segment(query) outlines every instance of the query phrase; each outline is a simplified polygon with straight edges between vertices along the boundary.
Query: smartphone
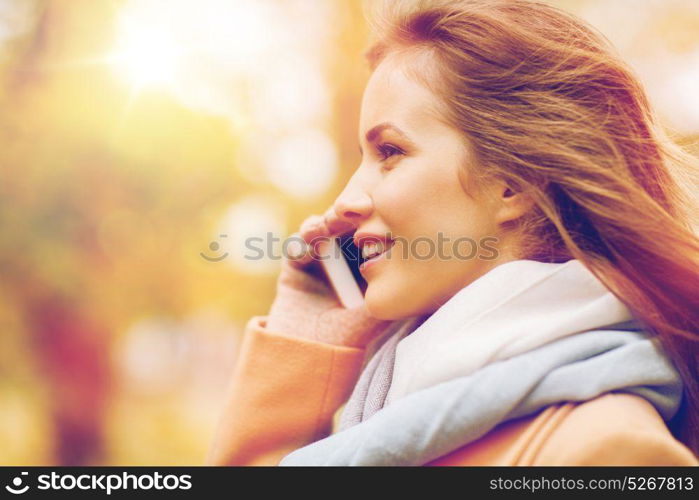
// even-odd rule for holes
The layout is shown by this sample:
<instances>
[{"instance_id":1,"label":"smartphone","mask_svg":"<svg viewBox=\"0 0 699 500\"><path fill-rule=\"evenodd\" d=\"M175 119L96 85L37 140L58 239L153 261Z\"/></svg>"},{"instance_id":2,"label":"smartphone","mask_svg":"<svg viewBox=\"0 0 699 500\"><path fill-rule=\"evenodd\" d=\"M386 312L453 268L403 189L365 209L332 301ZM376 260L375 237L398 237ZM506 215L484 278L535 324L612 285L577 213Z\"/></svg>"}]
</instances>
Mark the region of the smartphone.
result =
<instances>
[{"instance_id":1,"label":"smartphone","mask_svg":"<svg viewBox=\"0 0 699 500\"><path fill-rule=\"evenodd\" d=\"M359 267L363 261L359 248L355 246L353 241L354 231L343 235L335 237L321 243L318 248L321 264L331 285L335 292L340 303L346 308L360 307L364 302L364 294L366 290L367 284L359 271Z\"/></svg>"}]
</instances>

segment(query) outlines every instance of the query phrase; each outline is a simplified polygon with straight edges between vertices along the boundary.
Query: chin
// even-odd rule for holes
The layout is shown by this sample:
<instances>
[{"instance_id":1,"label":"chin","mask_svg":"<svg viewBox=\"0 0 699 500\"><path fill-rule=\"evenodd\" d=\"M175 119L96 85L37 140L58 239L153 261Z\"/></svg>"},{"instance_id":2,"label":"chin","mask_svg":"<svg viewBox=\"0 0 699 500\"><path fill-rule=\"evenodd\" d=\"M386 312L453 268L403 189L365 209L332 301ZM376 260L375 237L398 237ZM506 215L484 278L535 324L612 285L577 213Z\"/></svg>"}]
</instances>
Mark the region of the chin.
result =
<instances>
[{"instance_id":1,"label":"chin","mask_svg":"<svg viewBox=\"0 0 699 500\"><path fill-rule=\"evenodd\" d=\"M393 295L377 289L369 285L367 288L365 296L365 303L368 313L373 317L377 319L394 321L410 317L419 314L419 311L404 307L407 303L405 299Z\"/></svg>"},{"instance_id":2,"label":"chin","mask_svg":"<svg viewBox=\"0 0 699 500\"><path fill-rule=\"evenodd\" d=\"M384 320L391 320L395 319L393 315L395 307L392 307L393 300L391 300L390 294L383 293L377 291L376 286L368 285L364 296L365 300L365 304L368 312L373 318Z\"/></svg>"}]
</instances>

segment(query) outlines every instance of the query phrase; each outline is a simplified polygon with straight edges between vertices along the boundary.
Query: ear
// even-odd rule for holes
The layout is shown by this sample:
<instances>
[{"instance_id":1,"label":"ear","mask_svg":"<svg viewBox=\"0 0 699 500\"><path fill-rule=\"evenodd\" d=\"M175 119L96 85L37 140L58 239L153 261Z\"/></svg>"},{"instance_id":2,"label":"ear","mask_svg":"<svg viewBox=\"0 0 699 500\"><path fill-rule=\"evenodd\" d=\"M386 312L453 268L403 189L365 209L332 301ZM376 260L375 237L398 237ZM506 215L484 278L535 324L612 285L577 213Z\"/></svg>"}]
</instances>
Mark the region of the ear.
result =
<instances>
[{"instance_id":1,"label":"ear","mask_svg":"<svg viewBox=\"0 0 699 500\"><path fill-rule=\"evenodd\" d=\"M494 216L495 222L501 225L517 220L534 208L534 202L530 195L501 181L495 183L492 200L495 204L494 211Z\"/></svg>"}]
</instances>

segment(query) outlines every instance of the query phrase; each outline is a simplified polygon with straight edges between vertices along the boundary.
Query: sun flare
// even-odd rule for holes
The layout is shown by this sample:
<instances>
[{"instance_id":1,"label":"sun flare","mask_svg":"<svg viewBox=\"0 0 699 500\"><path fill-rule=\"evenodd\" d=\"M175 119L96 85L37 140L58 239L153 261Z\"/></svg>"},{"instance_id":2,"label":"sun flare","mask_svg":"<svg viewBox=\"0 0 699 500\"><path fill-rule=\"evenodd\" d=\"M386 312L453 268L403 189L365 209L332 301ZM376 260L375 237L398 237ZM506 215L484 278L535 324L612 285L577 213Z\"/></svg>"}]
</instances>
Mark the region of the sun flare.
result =
<instances>
[{"instance_id":1,"label":"sun flare","mask_svg":"<svg viewBox=\"0 0 699 500\"><path fill-rule=\"evenodd\" d=\"M175 39L165 26L152 26L131 18L127 15L122 20L116 49L111 58L118 73L132 85L138 88L151 87L167 87L174 83L179 68L181 52Z\"/></svg>"},{"instance_id":2,"label":"sun flare","mask_svg":"<svg viewBox=\"0 0 699 500\"><path fill-rule=\"evenodd\" d=\"M115 58L118 65L129 82L139 87L167 85L172 84L177 74L178 62L178 52L175 45L165 31L151 30L147 33L132 33L127 35L118 51Z\"/></svg>"}]
</instances>

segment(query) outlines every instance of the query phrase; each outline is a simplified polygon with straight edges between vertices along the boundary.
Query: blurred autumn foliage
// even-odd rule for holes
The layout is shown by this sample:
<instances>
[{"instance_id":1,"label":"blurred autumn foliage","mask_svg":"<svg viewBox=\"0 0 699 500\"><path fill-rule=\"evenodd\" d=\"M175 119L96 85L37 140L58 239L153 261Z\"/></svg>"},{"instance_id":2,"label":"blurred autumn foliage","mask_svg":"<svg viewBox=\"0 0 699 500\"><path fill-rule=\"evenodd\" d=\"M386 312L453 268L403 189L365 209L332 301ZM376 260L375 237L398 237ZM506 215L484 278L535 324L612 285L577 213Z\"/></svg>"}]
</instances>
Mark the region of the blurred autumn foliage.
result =
<instances>
[{"instance_id":1,"label":"blurred autumn foliage","mask_svg":"<svg viewBox=\"0 0 699 500\"><path fill-rule=\"evenodd\" d=\"M357 126L362 90L368 74L361 54L368 39L360 0L141 1L137 0L0 0L0 381L0 464L202 464L244 325L251 315L265 314L272 299L278 261L250 262L243 258L244 238L270 231L284 238L308 215L324 211L357 165ZM699 133L699 10L691 2L658 2L590 1L551 2L597 19L607 8L645 20L620 26L617 40L652 88L674 89L672 98L654 93L669 123L688 144ZM694 89L674 123L676 101L684 87ZM201 254L221 255L231 254L220 262L207 261ZM638 47L665 48L645 58Z\"/></svg>"}]
</instances>

